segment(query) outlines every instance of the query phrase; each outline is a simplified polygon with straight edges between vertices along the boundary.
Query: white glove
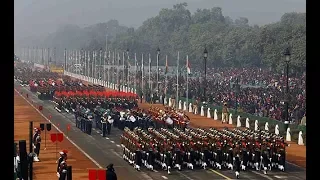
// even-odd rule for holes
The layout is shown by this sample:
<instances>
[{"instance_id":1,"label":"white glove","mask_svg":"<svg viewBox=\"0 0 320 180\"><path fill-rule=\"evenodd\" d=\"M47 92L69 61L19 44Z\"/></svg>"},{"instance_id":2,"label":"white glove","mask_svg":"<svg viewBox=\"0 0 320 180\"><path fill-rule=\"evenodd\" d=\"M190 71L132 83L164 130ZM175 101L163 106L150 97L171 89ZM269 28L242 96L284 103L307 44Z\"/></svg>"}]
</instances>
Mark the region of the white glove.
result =
<instances>
[{"instance_id":1,"label":"white glove","mask_svg":"<svg viewBox=\"0 0 320 180\"><path fill-rule=\"evenodd\" d=\"M261 157L260 155L260 159L263 159L262 155Z\"/></svg>"},{"instance_id":2,"label":"white glove","mask_svg":"<svg viewBox=\"0 0 320 180\"><path fill-rule=\"evenodd\" d=\"M233 157L234 162L235 161L235 157Z\"/></svg>"},{"instance_id":3,"label":"white glove","mask_svg":"<svg viewBox=\"0 0 320 180\"><path fill-rule=\"evenodd\" d=\"M61 178L60 177L60 175L58 171L57 173L57 177Z\"/></svg>"}]
</instances>

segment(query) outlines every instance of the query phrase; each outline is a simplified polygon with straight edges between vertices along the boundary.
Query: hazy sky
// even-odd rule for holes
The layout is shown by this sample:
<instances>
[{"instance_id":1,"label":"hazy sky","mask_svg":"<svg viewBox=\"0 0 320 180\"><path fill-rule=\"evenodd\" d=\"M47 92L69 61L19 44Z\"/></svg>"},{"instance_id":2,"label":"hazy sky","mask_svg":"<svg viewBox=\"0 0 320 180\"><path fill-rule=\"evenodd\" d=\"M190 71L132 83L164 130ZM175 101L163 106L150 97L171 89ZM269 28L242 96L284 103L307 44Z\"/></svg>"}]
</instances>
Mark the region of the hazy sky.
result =
<instances>
[{"instance_id":1,"label":"hazy sky","mask_svg":"<svg viewBox=\"0 0 320 180\"><path fill-rule=\"evenodd\" d=\"M305 12L306 8L306 4L305 0L14 0L15 6L15 37L18 38L32 36L42 36L55 31L58 26L66 24L75 24L81 26L85 26L101 22L106 22L111 19L117 19L121 25L137 27L141 25L143 21L153 16L157 15L162 8L172 8L173 5L182 2L188 2L188 8L192 13L198 8L204 8L221 7L224 15L230 16L234 19L240 17L247 17L250 24L264 24L277 21L286 12Z\"/></svg>"}]
</instances>

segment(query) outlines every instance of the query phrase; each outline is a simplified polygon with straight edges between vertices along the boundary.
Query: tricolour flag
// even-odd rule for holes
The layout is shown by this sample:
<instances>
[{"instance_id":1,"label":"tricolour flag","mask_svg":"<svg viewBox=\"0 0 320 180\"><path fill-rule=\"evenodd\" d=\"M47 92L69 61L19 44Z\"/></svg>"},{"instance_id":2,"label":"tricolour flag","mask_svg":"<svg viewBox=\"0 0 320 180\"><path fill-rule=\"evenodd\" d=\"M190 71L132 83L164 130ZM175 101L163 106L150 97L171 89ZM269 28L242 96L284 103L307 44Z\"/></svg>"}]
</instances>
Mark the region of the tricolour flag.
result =
<instances>
[{"instance_id":1,"label":"tricolour flag","mask_svg":"<svg viewBox=\"0 0 320 180\"><path fill-rule=\"evenodd\" d=\"M188 59L188 55L187 57L186 63L187 73L190 74L191 74L190 64Z\"/></svg>"}]
</instances>

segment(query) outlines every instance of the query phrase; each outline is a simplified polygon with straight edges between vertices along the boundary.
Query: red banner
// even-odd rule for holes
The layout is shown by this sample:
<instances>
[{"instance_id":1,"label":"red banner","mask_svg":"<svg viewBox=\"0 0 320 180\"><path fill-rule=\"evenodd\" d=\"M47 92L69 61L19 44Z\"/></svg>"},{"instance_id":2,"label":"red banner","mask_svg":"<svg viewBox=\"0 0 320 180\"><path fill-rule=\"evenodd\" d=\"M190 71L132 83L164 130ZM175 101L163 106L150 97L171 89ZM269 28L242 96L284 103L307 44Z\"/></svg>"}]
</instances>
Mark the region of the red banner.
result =
<instances>
[{"instance_id":1,"label":"red banner","mask_svg":"<svg viewBox=\"0 0 320 180\"><path fill-rule=\"evenodd\" d=\"M57 139L57 135L58 134L54 133L52 134L51 135L51 141L54 143Z\"/></svg>"},{"instance_id":2,"label":"red banner","mask_svg":"<svg viewBox=\"0 0 320 180\"><path fill-rule=\"evenodd\" d=\"M57 133L57 140L60 142L64 141L63 140L63 134L61 133Z\"/></svg>"},{"instance_id":3,"label":"red banner","mask_svg":"<svg viewBox=\"0 0 320 180\"><path fill-rule=\"evenodd\" d=\"M95 169L90 169L89 168L88 173L89 180L97 180L97 170Z\"/></svg>"},{"instance_id":4,"label":"red banner","mask_svg":"<svg viewBox=\"0 0 320 180\"><path fill-rule=\"evenodd\" d=\"M70 131L71 127L69 123L67 126L67 131Z\"/></svg>"},{"instance_id":5,"label":"red banner","mask_svg":"<svg viewBox=\"0 0 320 180\"><path fill-rule=\"evenodd\" d=\"M102 169L98 170L98 180L106 180L106 170L105 169Z\"/></svg>"}]
</instances>

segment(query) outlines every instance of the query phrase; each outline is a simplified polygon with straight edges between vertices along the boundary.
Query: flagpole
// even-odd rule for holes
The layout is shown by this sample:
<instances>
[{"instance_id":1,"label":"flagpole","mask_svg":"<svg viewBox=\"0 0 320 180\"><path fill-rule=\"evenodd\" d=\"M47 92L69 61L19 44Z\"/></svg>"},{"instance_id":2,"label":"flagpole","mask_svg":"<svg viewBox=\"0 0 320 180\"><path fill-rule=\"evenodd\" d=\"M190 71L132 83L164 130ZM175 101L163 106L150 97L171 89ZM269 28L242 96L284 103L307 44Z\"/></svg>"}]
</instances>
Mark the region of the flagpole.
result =
<instances>
[{"instance_id":1,"label":"flagpole","mask_svg":"<svg viewBox=\"0 0 320 180\"><path fill-rule=\"evenodd\" d=\"M144 93L144 55L142 52L142 57L141 62L142 60L141 65L142 68L141 69L141 87L142 85L141 90L143 95Z\"/></svg>"},{"instance_id":2,"label":"flagpole","mask_svg":"<svg viewBox=\"0 0 320 180\"><path fill-rule=\"evenodd\" d=\"M87 51L87 75L89 79L90 76L90 51Z\"/></svg>"},{"instance_id":3,"label":"flagpole","mask_svg":"<svg viewBox=\"0 0 320 180\"><path fill-rule=\"evenodd\" d=\"M148 80L149 85L149 89L151 92L151 56L149 52L149 82Z\"/></svg>"},{"instance_id":4,"label":"flagpole","mask_svg":"<svg viewBox=\"0 0 320 180\"><path fill-rule=\"evenodd\" d=\"M136 53L134 53L135 63L135 67L134 80L134 89L133 93L137 92L136 91L136 83L137 69L137 60Z\"/></svg>"},{"instance_id":5,"label":"flagpole","mask_svg":"<svg viewBox=\"0 0 320 180\"><path fill-rule=\"evenodd\" d=\"M108 61L107 59L108 55L107 50L103 53L103 83L105 86L106 76L106 60L109 62L109 59ZM108 81L107 79L109 85L109 64L110 63L107 63L108 73Z\"/></svg>"},{"instance_id":6,"label":"flagpole","mask_svg":"<svg viewBox=\"0 0 320 180\"><path fill-rule=\"evenodd\" d=\"M177 64L177 69L176 74L177 72L177 79L176 94L176 109L178 109L178 103L179 99L178 101L179 93L179 52L178 50Z\"/></svg>"},{"instance_id":7,"label":"flagpole","mask_svg":"<svg viewBox=\"0 0 320 180\"><path fill-rule=\"evenodd\" d=\"M79 60L78 56L79 58L79 53L77 49L75 53L76 53L75 61L77 62L74 64L78 64L75 66L75 71L77 75L78 73L78 66Z\"/></svg>"},{"instance_id":8,"label":"flagpole","mask_svg":"<svg viewBox=\"0 0 320 180\"><path fill-rule=\"evenodd\" d=\"M95 55L95 51L93 51L92 54L92 58L91 69L92 69L91 73L91 77L94 78L95 78L94 75L94 69Z\"/></svg>"},{"instance_id":9,"label":"flagpole","mask_svg":"<svg viewBox=\"0 0 320 180\"><path fill-rule=\"evenodd\" d=\"M111 72L112 76L112 83L115 84L114 73L115 57L115 51L113 51L112 54L112 74Z\"/></svg>"},{"instance_id":10,"label":"flagpole","mask_svg":"<svg viewBox=\"0 0 320 180\"><path fill-rule=\"evenodd\" d=\"M110 78L111 80L110 76L111 72L110 74L111 69L110 65L113 63L110 63L111 59L111 52L109 51L105 53L108 53L106 54L107 60L108 73L107 84L108 86L110 83Z\"/></svg>"},{"instance_id":11,"label":"flagpole","mask_svg":"<svg viewBox=\"0 0 320 180\"><path fill-rule=\"evenodd\" d=\"M128 88L126 89L129 91L131 90L129 90L131 85L130 78L130 73L131 65L128 64L130 64L129 59L130 59L129 55L129 51L127 49L127 72L126 83ZM130 87L129 85L130 83Z\"/></svg>"},{"instance_id":12,"label":"flagpole","mask_svg":"<svg viewBox=\"0 0 320 180\"><path fill-rule=\"evenodd\" d=\"M84 61L83 59L84 65L84 73L83 73L86 79L86 75L87 69L86 71L87 67L87 63L86 65L87 61L87 51L84 50Z\"/></svg>"},{"instance_id":13,"label":"flagpole","mask_svg":"<svg viewBox=\"0 0 320 180\"><path fill-rule=\"evenodd\" d=\"M168 67L168 60L167 62L168 58L167 60L168 56L166 54L166 65L165 69L166 67L165 81L165 98L167 95L167 87L168 89L167 85L167 81Z\"/></svg>"},{"instance_id":14,"label":"flagpole","mask_svg":"<svg viewBox=\"0 0 320 180\"><path fill-rule=\"evenodd\" d=\"M186 103L188 108L188 90L189 92L188 88L189 76L189 63L188 54L186 60L187 58L187 65L186 63L187 67L187 73L186 71L187 75L186 73L187 77L186 76L187 81L186 88L187 88L186 93Z\"/></svg>"},{"instance_id":15,"label":"flagpole","mask_svg":"<svg viewBox=\"0 0 320 180\"><path fill-rule=\"evenodd\" d=\"M125 55L124 51L122 56L124 57L122 57L123 61L123 72L122 83L121 83L123 87L125 85L123 85L125 81L124 82L125 78Z\"/></svg>"},{"instance_id":16,"label":"flagpole","mask_svg":"<svg viewBox=\"0 0 320 180\"><path fill-rule=\"evenodd\" d=\"M99 77L98 78L99 80L102 79L101 71L102 63L102 47L100 50L99 57L100 55L99 59L100 57L99 70ZM103 70L104 70L104 69L103 68Z\"/></svg>"},{"instance_id":17,"label":"flagpole","mask_svg":"<svg viewBox=\"0 0 320 180\"><path fill-rule=\"evenodd\" d=\"M120 59L121 61L120 57L120 53L118 51L117 56L117 81L118 87L117 87L120 92L120 75L119 71L120 65Z\"/></svg>"},{"instance_id":18,"label":"flagpole","mask_svg":"<svg viewBox=\"0 0 320 180\"><path fill-rule=\"evenodd\" d=\"M64 49L64 72L66 71L66 58L68 57L66 55L67 55L67 51L66 48ZM65 74L65 73L64 73Z\"/></svg>"}]
</instances>

